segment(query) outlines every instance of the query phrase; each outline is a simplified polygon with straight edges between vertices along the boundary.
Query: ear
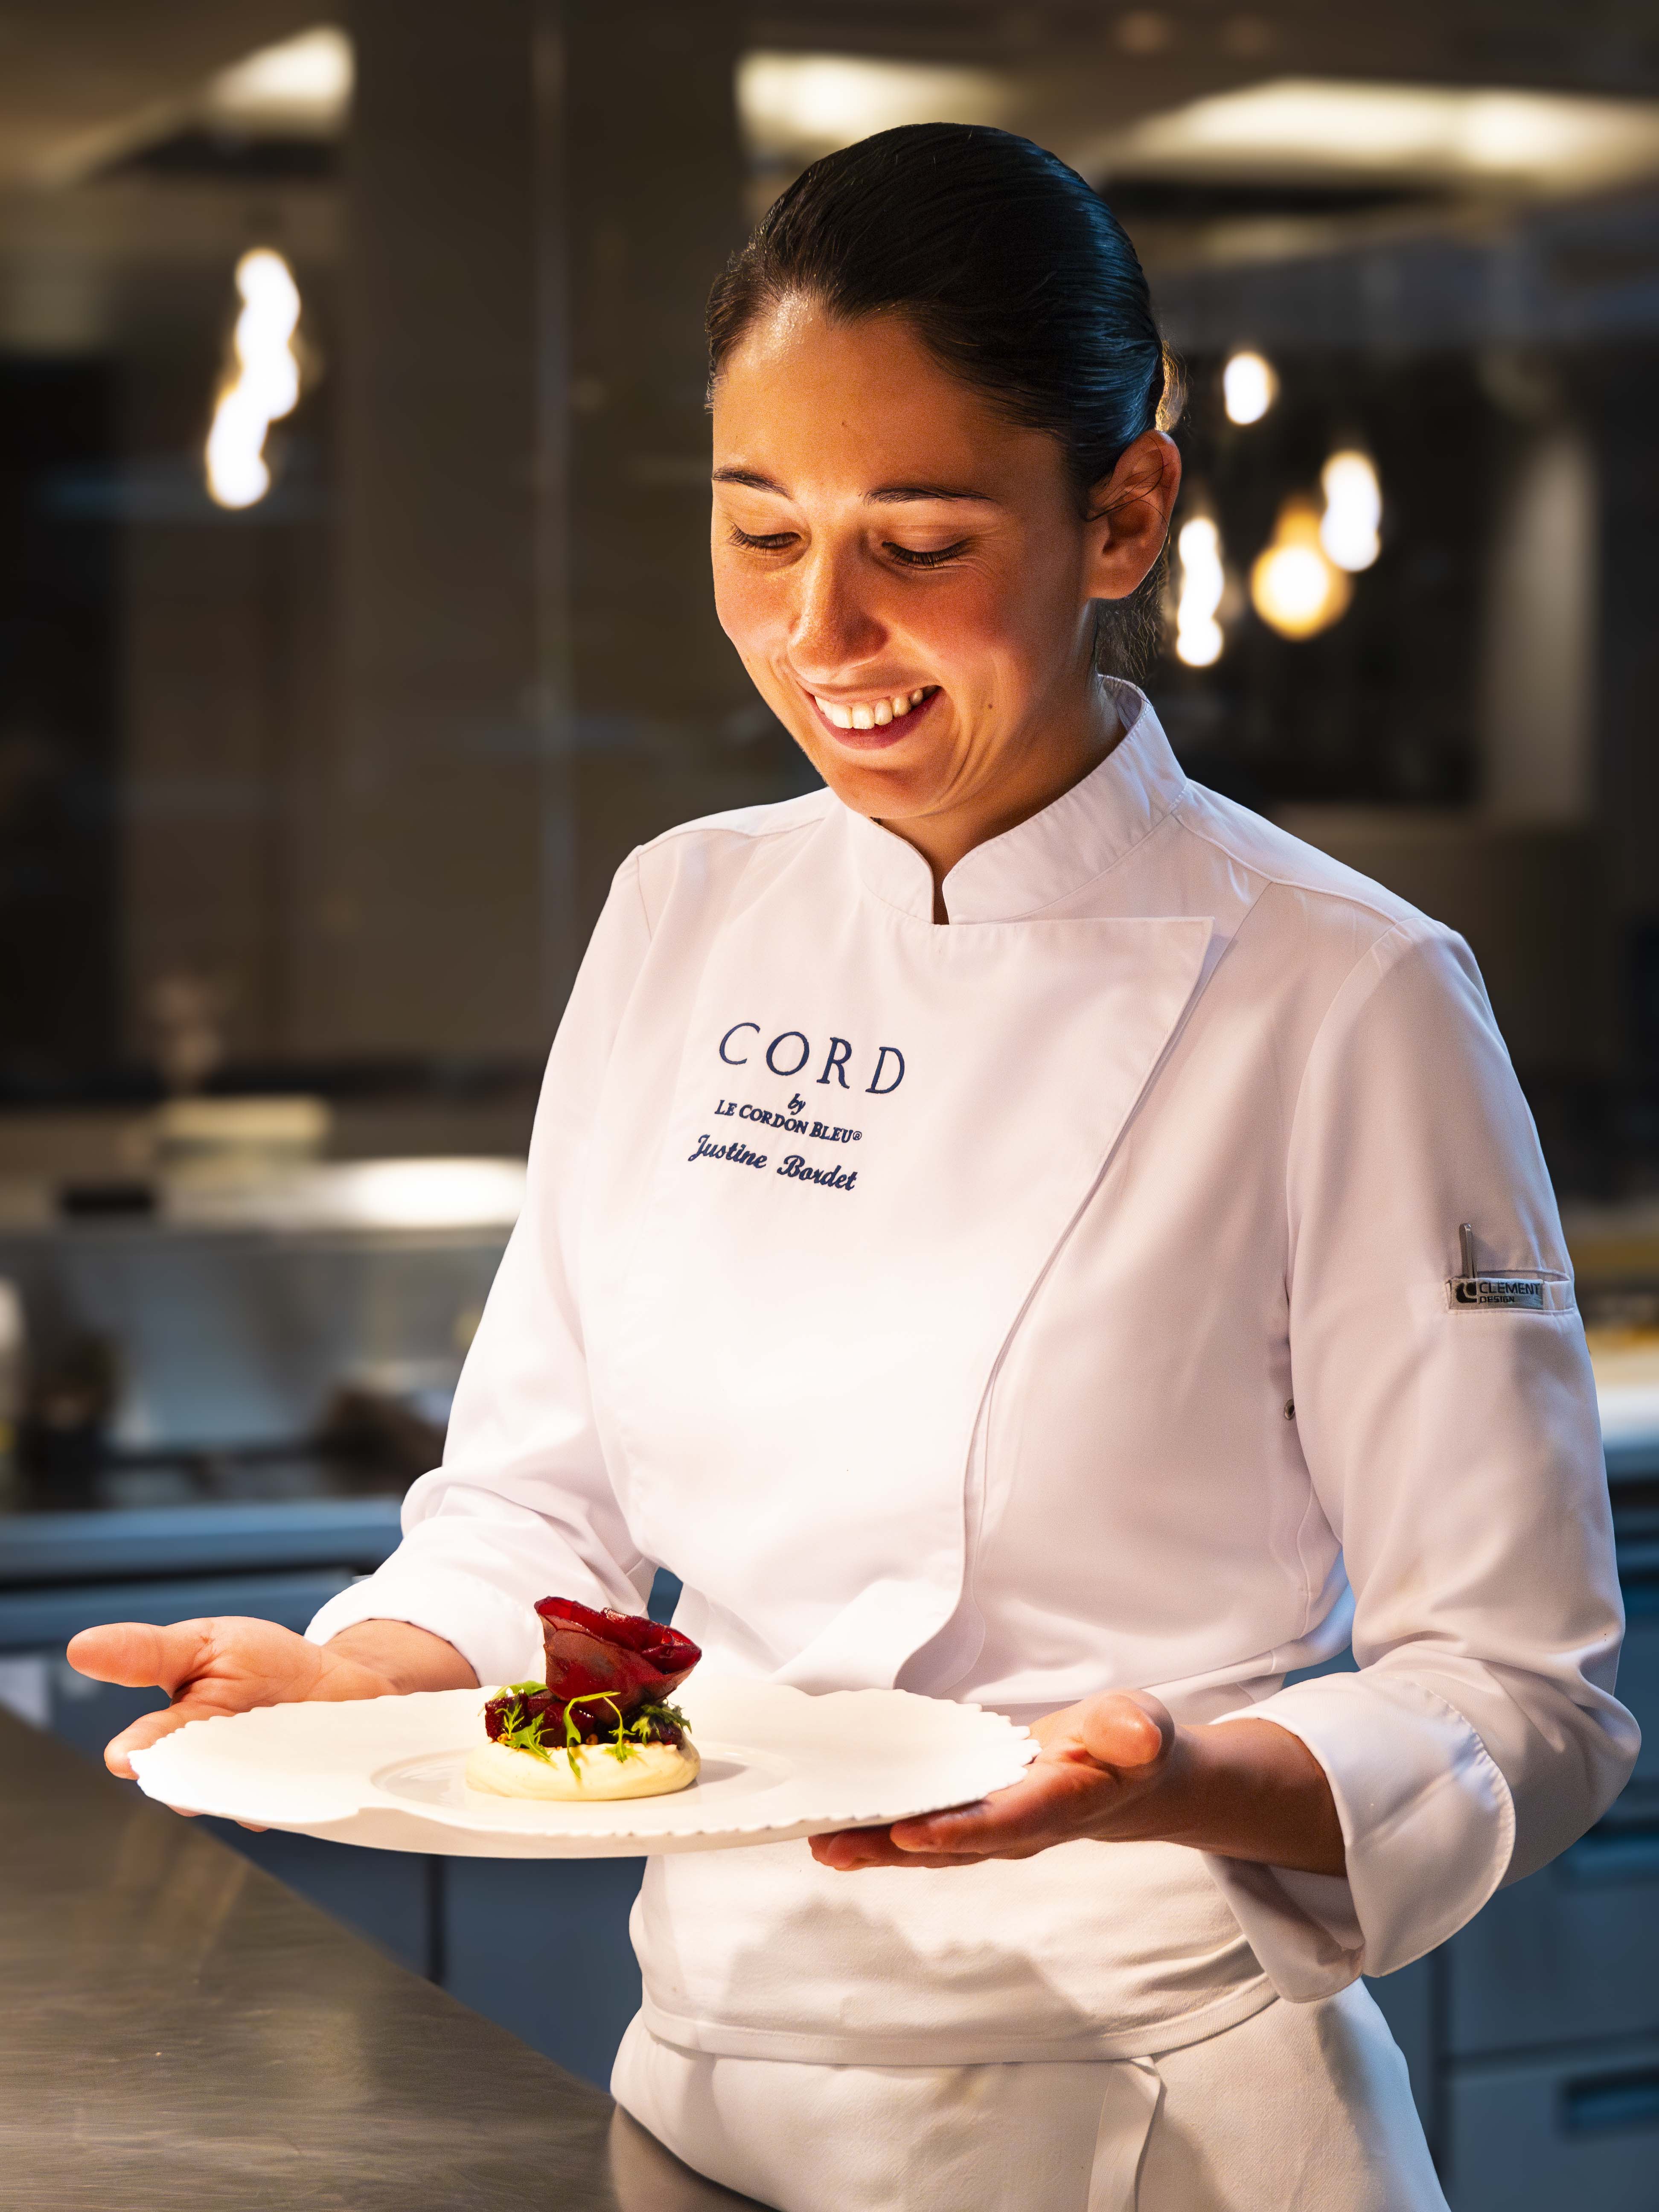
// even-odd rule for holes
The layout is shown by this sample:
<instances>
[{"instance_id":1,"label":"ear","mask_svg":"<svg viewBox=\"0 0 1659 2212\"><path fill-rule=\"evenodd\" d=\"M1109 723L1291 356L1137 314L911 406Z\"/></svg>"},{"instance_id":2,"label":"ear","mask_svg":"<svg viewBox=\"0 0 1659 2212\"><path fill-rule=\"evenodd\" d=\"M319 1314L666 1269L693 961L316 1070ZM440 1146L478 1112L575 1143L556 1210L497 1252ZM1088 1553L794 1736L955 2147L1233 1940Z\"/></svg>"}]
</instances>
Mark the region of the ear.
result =
<instances>
[{"instance_id":1,"label":"ear","mask_svg":"<svg viewBox=\"0 0 1659 2212\"><path fill-rule=\"evenodd\" d=\"M1085 593L1090 599L1121 599L1133 592L1152 569L1164 544L1182 475L1181 456L1171 437L1152 428L1127 447L1109 477L1091 489L1087 525L1089 552L1085 573Z\"/></svg>"}]
</instances>

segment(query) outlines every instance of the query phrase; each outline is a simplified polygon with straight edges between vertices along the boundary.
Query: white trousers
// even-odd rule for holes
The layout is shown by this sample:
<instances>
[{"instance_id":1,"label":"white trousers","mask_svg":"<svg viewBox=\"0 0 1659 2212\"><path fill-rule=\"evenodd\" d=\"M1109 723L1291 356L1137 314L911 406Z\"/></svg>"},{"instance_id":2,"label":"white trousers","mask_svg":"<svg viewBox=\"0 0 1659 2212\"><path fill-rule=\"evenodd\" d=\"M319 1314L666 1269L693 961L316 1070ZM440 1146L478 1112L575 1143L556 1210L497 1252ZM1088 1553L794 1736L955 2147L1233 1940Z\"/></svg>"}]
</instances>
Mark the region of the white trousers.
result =
<instances>
[{"instance_id":1,"label":"white trousers","mask_svg":"<svg viewBox=\"0 0 1659 2212\"><path fill-rule=\"evenodd\" d=\"M779 2212L1447 2212L1411 2097L1404 2062L1369 1993L1360 1984L1305 2007L1277 2001L1239 2026L1154 2059L902 2068L824 2064L709 2056L660 2041L635 2018L621 2045L611 2085L617 2100L690 2166Z\"/></svg>"}]
</instances>

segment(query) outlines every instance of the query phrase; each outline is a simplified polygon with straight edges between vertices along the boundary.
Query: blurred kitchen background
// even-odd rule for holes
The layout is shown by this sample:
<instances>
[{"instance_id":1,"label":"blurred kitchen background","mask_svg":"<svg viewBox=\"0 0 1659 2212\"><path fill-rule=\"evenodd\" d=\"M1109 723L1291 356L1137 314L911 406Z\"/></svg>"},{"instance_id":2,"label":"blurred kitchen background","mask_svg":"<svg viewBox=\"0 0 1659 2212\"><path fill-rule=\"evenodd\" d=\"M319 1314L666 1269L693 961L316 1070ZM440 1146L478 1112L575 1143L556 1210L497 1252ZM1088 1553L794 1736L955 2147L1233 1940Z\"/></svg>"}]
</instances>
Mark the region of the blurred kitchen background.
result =
<instances>
[{"instance_id":1,"label":"blurred kitchen background","mask_svg":"<svg viewBox=\"0 0 1659 2212\"><path fill-rule=\"evenodd\" d=\"M813 781L719 634L708 594L701 308L714 270L777 191L817 154L896 122L952 117L1028 132L1097 181L1138 243L1190 387L1164 650L1148 685L1190 772L1384 881L1466 933L1486 975L1560 1190L1597 1363L1632 1629L1623 1688L1659 1739L1659 26L1653 0L1293 0L974 4L974 0L361 0L325 20L304 0L0 0L0 1699L88 1752L149 1698L86 1683L61 1662L64 1638L88 1620L248 1611L294 1625L393 1544L399 1492L439 1452L451 1390L517 1203L539 1067L609 874L633 843L693 814L790 795ZM1659 1748L1600 1829L1425 1963L1382 1985L1457 2212L1652 2206L1659 2127ZM240 1832L229 1839L557 2058L600 2080L637 1988L621 1923L639 1868L411 1860Z\"/></svg>"}]
</instances>

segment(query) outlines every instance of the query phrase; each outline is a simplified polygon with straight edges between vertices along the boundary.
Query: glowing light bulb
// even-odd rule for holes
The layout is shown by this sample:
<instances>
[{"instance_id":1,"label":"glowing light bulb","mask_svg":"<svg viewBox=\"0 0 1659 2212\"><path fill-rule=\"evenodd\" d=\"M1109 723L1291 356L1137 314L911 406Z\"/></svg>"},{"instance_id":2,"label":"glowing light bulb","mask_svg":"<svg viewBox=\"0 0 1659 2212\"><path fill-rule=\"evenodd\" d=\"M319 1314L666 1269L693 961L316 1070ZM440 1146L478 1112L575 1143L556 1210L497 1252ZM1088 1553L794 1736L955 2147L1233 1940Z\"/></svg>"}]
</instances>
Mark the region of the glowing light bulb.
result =
<instances>
[{"instance_id":1,"label":"glowing light bulb","mask_svg":"<svg viewBox=\"0 0 1659 2212\"><path fill-rule=\"evenodd\" d=\"M1353 589L1346 574L1329 559L1321 541L1321 515L1315 503L1304 496L1286 500L1279 512L1273 538L1253 564L1250 575L1251 599L1261 618L1285 638L1299 641L1313 636L1340 619L1351 602Z\"/></svg>"},{"instance_id":2,"label":"glowing light bulb","mask_svg":"<svg viewBox=\"0 0 1659 2212\"><path fill-rule=\"evenodd\" d=\"M1225 411L1230 421L1243 427L1261 420L1272 407L1279 392L1279 378L1271 363L1262 356L1252 350L1241 350L1230 356L1223 369L1223 392Z\"/></svg>"},{"instance_id":3,"label":"glowing light bulb","mask_svg":"<svg viewBox=\"0 0 1659 2212\"><path fill-rule=\"evenodd\" d=\"M1359 450L1346 450L1332 454L1321 474L1326 504L1320 528L1320 541L1325 553L1338 568L1352 574L1361 571L1374 563L1380 551L1381 492L1376 469L1369 456Z\"/></svg>"},{"instance_id":4,"label":"glowing light bulb","mask_svg":"<svg viewBox=\"0 0 1659 2212\"><path fill-rule=\"evenodd\" d=\"M1176 539L1179 571L1176 646L1176 657L1185 665L1198 667L1211 666L1220 658L1224 644L1223 630L1215 617L1225 587L1220 536L1216 523L1206 518L1194 518L1184 524Z\"/></svg>"},{"instance_id":5,"label":"glowing light bulb","mask_svg":"<svg viewBox=\"0 0 1659 2212\"><path fill-rule=\"evenodd\" d=\"M242 304L232 339L236 369L221 386L205 448L207 489L216 504L234 510L253 505L269 491L271 479L263 451L270 424L290 412L300 397L300 364L292 343L299 319L301 301L290 268L282 255L267 247L245 252L236 265L235 283Z\"/></svg>"}]
</instances>

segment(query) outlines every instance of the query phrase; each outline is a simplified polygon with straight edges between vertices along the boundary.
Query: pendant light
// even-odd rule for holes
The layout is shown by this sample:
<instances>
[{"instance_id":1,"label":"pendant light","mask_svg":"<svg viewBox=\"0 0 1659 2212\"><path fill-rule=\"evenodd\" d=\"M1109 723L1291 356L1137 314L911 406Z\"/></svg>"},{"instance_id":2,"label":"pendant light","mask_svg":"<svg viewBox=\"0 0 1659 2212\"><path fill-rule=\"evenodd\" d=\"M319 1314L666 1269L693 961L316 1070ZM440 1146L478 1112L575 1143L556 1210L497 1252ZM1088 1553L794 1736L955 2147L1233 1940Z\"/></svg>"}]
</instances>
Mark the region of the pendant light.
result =
<instances>
[{"instance_id":1,"label":"pendant light","mask_svg":"<svg viewBox=\"0 0 1659 2212\"><path fill-rule=\"evenodd\" d=\"M1224 363L1222 378L1224 405L1229 421L1238 426L1248 426L1259 421L1271 410L1279 392L1279 378L1270 361L1250 349L1235 351Z\"/></svg>"},{"instance_id":2,"label":"pendant light","mask_svg":"<svg viewBox=\"0 0 1659 2212\"><path fill-rule=\"evenodd\" d=\"M1187 666L1203 667L1213 665L1221 656L1225 641L1217 615L1226 584L1218 526L1210 517L1198 516L1187 521L1177 534L1176 547L1178 571L1175 648L1177 658Z\"/></svg>"},{"instance_id":3,"label":"pendant light","mask_svg":"<svg viewBox=\"0 0 1659 2212\"><path fill-rule=\"evenodd\" d=\"M1327 556L1339 568L1349 573L1361 572L1375 562L1380 550L1381 491L1375 465L1364 451L1352 448L1336 451L1328 459L1321 474L1326 507L1320 526L1321 544Z\"/></svg>"},{"instance_id":4,"label":"pendant light","mask_svg":"<svg viewBox=\"0 0 1659 2212\"><path fill-rule=\"evenodd\" d=\"M246 508L265 497L272 480L263 453L270 424L293 410L300 393L300 362L293 344L301 308L299 291L288 261L274 249L261 246L245 252L236 264L234 283L241 302L232 341L234 366L220 387L204 453L208 492L217 505L232 509Z\"/></svg>"},{"instance_id":5,"label":"pendant light","mask_svg":"<svg viewBox=\"0 0 1659 2212\"><path fill-rule=\"evenodd\" d=\"M1353 591L1347 574L1330 559L1321 539L1322 514L1316 501L1298 494L1285 500L1280 508L1273 539L1253 563L1250 574L1250 598L1259 617L1279 635L1295 641L1308 639L1335 623L1347 610Z\"/></svg>"}]
</instances>

